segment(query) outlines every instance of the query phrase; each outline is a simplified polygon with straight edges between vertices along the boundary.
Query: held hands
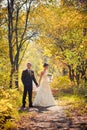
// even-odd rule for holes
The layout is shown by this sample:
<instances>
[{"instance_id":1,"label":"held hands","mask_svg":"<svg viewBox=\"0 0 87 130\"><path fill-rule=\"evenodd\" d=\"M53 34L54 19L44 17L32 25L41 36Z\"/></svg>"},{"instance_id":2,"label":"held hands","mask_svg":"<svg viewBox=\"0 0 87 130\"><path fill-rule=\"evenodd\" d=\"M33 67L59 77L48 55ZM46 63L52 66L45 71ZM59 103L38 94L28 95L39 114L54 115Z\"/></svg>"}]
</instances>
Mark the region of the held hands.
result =
<instances>
[{"instance_id":1,"label":"held hands","mask_svg":"<svg viewBox=\"0 0 87 130\"><path fill-rule=\"evenodd\" d=\"M40 85L35 86L38 88L39 86Z\"/></svg>"}]
</instances>

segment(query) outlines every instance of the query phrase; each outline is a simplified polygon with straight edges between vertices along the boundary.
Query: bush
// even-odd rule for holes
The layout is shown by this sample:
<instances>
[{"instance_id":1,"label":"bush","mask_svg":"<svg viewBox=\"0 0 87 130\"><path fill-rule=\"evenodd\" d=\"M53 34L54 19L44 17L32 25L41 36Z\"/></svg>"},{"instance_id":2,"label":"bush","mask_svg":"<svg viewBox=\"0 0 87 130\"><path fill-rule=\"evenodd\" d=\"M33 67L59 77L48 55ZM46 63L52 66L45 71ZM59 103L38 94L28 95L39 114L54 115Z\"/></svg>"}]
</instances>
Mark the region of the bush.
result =
<instances>
[{"instance_id":1,"label":"bush","mask_svg":"<svg viewBox=\"0 0 87 130\"><path fill-rule=\"evenodd\" d=\"M14 119L15 121L15 118L18 118L18 114L17 107L19 106L20 102L21 102L19 96L20 98L20 92L16 89L12 90L14 89L9 89L5 90L1 88L0 91L0 100L1 98L0 105L0 128L5 129L7 129L5 127L9 125L7 124L10 124L10 120ZM11 124L13 125L12 121ZM7 123L8 121L9 123Z\"/></svg>"},{"instance_id":2,"label":"bush","mask_svg":"<svg viewBox=\"0 0 87 130\"><path fill-rule=\"evenodd\" d=\"M58 77L54 77L52 83L51 82L51 87L54 88L61 90L63 89L67 89L71 87L71 82L68 77L69 76L60 76Z\"/></svg>"},{"instance_id":3,"label":"bush","mask_svg":"<svg viewBox=\"0 0 87 130\"><path fill-rule=\"evenodd\" d=\"M77 86L76 82L71 82L69 78L67 77L69 76L61 76L57 77L54 77L52 82L51 83L51 87L56 89L61 92L66 93L72 93L76 95L86 95L87 91L87 83L83 82L83 80L80 80L80 84L78 85Z\"/></svg>"}]
</instances>

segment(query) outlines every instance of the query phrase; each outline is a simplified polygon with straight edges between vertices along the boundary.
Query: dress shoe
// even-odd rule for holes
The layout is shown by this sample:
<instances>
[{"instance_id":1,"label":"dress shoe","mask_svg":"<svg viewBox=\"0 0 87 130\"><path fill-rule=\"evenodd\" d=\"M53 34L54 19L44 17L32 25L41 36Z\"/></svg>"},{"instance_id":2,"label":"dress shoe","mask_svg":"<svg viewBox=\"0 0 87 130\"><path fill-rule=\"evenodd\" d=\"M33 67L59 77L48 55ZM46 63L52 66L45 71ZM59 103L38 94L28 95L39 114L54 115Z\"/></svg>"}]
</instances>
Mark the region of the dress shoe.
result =
<instances>
[{"instance_id":1,"label":"dress shoe","mask_svg":"<svg viewBox=\"0 0 87 130\"><path fill-rule=\"evenodd\" d=\"M33 108L35 106L32 105L30 105L28 106Z\"/></svg>"}]
</instances>

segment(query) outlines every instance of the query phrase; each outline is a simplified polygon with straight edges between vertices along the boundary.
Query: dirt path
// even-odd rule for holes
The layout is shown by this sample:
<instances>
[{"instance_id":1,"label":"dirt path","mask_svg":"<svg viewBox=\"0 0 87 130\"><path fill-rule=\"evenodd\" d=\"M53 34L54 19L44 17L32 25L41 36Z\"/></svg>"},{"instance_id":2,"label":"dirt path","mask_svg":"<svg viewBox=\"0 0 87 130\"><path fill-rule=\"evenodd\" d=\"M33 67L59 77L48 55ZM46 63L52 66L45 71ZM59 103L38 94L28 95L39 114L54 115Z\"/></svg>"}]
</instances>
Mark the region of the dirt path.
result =
<instances>
[{"instance_id":1,"label":"dirt path","mask_svg":"<svg viewBox=\"0 0 87 130\"><path fill-rule=\"evenodd\" d=\"M68 118L67 117L64 111L64 108L60 106L53 106L55 107L41 108L43 107L36 108L32 108L26 111L29 113L27 115L22 117L20 121L19 121L17 125L17 129L15 130L87 130L87 119L85 120L80 120L77 118L74 119L73 117L73 120L71 120ZM33 115L33 117L31 116L30 118L30 111Z\"/></svg>"}]
</instances>

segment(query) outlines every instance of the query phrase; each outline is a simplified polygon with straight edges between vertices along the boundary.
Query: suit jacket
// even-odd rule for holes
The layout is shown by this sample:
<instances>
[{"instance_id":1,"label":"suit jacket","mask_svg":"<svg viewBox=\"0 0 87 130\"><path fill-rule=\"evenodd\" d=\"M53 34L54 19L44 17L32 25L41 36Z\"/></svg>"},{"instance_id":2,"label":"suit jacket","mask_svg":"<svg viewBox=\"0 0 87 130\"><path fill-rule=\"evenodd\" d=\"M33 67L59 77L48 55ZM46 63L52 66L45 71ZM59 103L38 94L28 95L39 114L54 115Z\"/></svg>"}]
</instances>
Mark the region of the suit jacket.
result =
<instances>
[{"instance_id":1,"label":"suit jacket","mask_svg":"<svg viewBox=\"0 0 87 130\"><path fill-rule=\"evenodd\" d=\"M27 69L22 72L22 77L21 78L23 83L25 87L32 88L32 82L33 80L36 85L38 85L38 84L36 80L34 75L34 71L30 70L30 74Z\"/></svg>"}]
</instances>

